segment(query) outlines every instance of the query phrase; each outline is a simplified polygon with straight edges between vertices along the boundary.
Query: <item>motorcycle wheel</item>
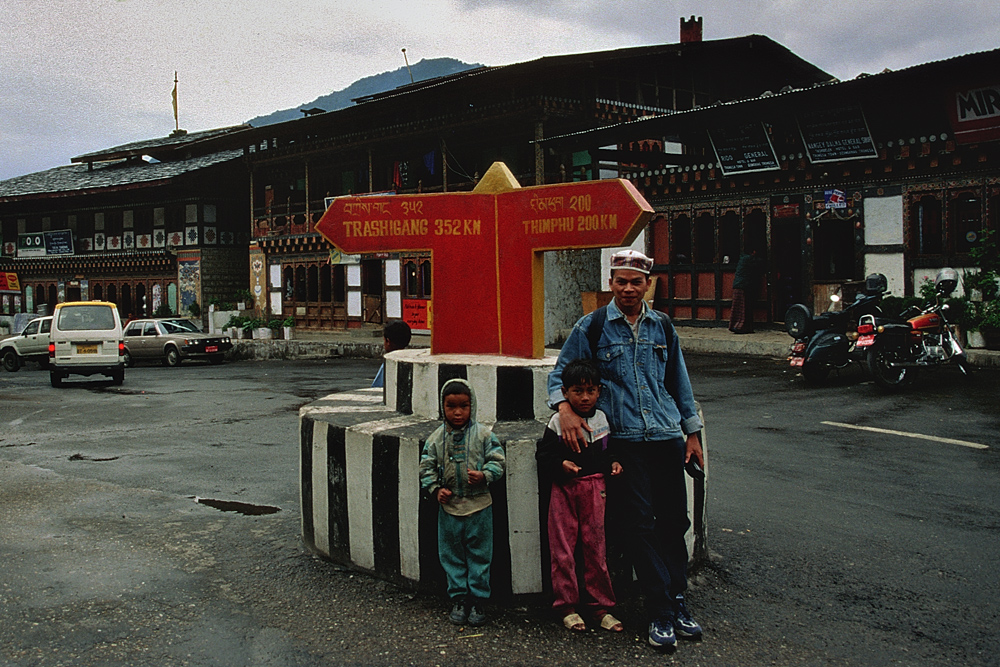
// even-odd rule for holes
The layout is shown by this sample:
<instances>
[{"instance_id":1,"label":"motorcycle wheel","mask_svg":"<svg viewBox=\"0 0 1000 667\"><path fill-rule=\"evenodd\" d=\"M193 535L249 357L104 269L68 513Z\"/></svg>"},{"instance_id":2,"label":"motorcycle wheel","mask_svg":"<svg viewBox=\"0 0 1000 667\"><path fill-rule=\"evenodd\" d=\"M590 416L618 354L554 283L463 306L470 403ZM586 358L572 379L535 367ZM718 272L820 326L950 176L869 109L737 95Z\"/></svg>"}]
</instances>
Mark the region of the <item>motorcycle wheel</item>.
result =
<instances>
[{"instance_id":1,"label":"motorcycle wheel","mask_svg":"<svg viewBox=\"0 0 1000 667\"><path fill-rule=\"evenodd\" d=\"M807 360L803 364L801 372L807 383L812 384L816 384L821 382L827 378L830 372L830 368L828 365L813 361L811 362Z\"/></svg>"},{"instance_id":2,"label":"motorcycle wheel","mask_svg":"<svg viewBox=\"0 0 1000 667\"><path fill-rule=\"evenodd\" d=\"M898 389L903 383L907 375L907 368L895 368L890 365L891 356L883 347L877 346L869 350L867 356L867 365L876 384L881 388L889 390Z\"/></svg>"}]
</instances>

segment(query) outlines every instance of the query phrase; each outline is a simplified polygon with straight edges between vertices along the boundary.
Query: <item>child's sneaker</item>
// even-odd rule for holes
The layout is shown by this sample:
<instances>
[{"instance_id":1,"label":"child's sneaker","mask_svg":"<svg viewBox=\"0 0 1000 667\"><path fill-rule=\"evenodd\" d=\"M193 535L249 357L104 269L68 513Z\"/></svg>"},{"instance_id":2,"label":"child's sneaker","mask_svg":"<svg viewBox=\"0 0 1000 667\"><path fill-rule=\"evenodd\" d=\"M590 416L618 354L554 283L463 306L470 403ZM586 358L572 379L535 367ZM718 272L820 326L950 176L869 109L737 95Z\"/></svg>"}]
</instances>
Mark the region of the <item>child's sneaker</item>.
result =
<instances>
[{"instance_id":1,"label":"child's sneaker","mask_svg":"<svg viewBox=\"0 0 1000 667\"><path fill-rule=\"evenodd\" d=\"M483 626L487 621L487 617L483 609L481 602L475 601L469 605L467 618L470 626Z\"/></svg>"},{"instance_id":2,"label":"child's sneaker","mask_svg":"<svg viewBox=\"0 0 1000 667\"><path fill-rule=\"evenodd\" d=\"M460 625L464 624L468 620L469 616L466 610L465 604L460 600L455 602L449 615L449 619L453 624Z\"/></svg>"}]
</instances>

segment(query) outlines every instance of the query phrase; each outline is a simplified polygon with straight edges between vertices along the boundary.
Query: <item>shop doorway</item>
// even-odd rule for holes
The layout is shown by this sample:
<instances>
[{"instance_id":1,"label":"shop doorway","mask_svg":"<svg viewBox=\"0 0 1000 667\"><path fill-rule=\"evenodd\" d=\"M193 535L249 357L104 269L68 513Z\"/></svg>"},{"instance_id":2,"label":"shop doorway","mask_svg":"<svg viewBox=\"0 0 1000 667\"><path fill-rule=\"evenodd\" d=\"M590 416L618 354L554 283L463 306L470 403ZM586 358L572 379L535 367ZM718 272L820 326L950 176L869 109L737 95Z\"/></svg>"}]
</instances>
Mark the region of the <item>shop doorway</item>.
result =
<instances>
[{"instance_id":1,"label":"shop doorway","mask_svg":"<svg viewBox=\"0 0 1000 667\"><path fill-rule=\"evenodd\" d=\"M772 219L772 236L771 243L774 260L774 284L772 305L773 309L772 314L773 321L784 322L786 310L793 304L806 302L804 296L804 279L802 233L802 220L781 221Z\"/></svg>"}]
</instances>

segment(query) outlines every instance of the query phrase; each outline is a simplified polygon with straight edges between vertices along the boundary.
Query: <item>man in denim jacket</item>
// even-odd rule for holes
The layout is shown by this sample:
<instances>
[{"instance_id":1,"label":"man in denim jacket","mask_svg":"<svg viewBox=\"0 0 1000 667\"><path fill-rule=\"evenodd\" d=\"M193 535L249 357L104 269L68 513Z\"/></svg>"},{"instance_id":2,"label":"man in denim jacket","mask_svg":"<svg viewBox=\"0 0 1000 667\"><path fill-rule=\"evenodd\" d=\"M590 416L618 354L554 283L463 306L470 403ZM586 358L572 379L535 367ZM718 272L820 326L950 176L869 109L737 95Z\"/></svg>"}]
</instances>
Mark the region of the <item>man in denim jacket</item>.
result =
<instances>
[{"instance_id":1,"label":"man in denim jacket","mask_svg":"<svg viewBox=\"0 0 1000 667\"><path fill-rule=\"evenodd\" d=\"M606 413L623 471L619 502L636 574L644 591L649 622L648 641L655 648L670 651L676 647L676 638L701 639L702 629L689 615L684 602L688 555L684 536L689 527L684 467L690 458L705 466L698 434L702 427L675 329L665 316L649 308L643 299L648 286L652 259L631 249L612 255L610 286L615 299L607 306L596 349L604 386L597 407ZM580 318L571 332L548 379L549 405L559 411L563 441L576 451L587 443L582 436L587 427L561 395L561 371L568 362L578 358L591 358L590 324L599 311Z\"/></svg>"}]
</instances>

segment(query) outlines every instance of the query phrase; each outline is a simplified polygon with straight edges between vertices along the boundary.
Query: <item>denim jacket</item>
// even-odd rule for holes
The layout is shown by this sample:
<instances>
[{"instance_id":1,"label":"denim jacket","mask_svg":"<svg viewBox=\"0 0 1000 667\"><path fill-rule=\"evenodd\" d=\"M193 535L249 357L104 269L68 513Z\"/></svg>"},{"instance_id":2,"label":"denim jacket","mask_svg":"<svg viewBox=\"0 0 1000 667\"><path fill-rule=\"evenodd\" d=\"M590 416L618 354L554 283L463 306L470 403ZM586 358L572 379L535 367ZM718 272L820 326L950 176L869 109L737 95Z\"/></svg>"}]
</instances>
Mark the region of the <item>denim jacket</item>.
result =
<instances>
[{"instance_id":1,"label":"denim jacket","mask_svg":"<svg viewBox=\"0 0 1000 667\"><path fill-rule=\"evenodd\" d=\"M692 390L676 332L671 324L664 322L644 304L636 340L626 318L613 300L607 307L605 324L597 347L597 359L601 371L603 388L596 406L607 415L613 438L629 441L667 440L697 432L704 427L697 413ZM553 371L549 374L547 387L550 408L565 400L561 392L563 366L575 359L592 357L587 332L593 313L578 320L563 346Z\"/></svg>"}]
</instances>

